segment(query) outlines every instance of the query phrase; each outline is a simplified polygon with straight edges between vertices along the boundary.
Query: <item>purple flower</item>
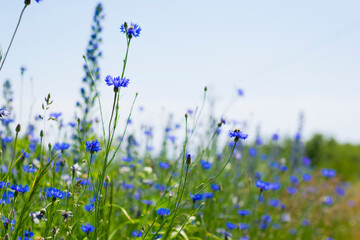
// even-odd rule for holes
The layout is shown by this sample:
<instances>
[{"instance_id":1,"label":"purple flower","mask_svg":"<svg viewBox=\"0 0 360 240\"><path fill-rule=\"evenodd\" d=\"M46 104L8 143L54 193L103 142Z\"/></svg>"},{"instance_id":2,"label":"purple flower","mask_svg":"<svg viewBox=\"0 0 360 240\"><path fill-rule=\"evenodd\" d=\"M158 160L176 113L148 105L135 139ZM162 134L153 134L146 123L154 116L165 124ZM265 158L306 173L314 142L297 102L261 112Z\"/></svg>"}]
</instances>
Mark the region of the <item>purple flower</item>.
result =
<instances>
[{"instance_id":1,"label":"purple flower","mask_svg":"<svg viewBox=\"0 0 360 240\"><path fill-rule=\"evenodd\" d=\"M202 159L200 162L201 166L206 170L210 169L212 165L211 163L206 161L207 160Z\"/></svg>"}]
</instances>

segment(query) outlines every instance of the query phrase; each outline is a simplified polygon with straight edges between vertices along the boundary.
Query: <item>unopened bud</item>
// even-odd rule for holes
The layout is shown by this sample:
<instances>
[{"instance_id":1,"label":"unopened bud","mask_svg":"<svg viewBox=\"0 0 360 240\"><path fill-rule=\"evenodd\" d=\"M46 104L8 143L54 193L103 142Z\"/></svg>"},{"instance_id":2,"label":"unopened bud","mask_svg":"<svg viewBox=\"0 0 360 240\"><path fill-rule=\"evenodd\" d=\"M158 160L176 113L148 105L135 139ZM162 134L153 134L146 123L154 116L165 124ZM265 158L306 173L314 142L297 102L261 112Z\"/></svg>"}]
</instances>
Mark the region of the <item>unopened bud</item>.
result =
<instances>
[{"instance_id":1,"label":"unopened bud","mask_svg":"<svg viewBox=\"0 0 360 240\"><path fill-rule=\"evenodd\" d=\"M128 27L128 26L127 22L124 22L124 28L127 29Z\"/></svg>"},{"instance_id":2,"label":"unopened bud","mask_svg":"<svg viewBox=\"0 0 360 240\"><path fill-rule=\"evenodd\" d=\"M110 182L110 177L108 176L106 176L105 181L108 185Z\"/></svg>"},{"instance_id":3,"label":"unopened bud","mask_svg":"<svg viewBox=\"0 0 360 240\"><path fill-rule=\"evenodd\" d=\"M52 145L49 141L48 146L49 150L51 150L52 146Z\"/></svg>"},{"instance_id":4,"label":"unopened bud","mask_svg":"<svg viewBox=\"0 0 360 240\"><path fill-rule=\"evenodd\" d=\"M25 5L30 5L31 4L31 0L25 0L24 4L25 2Z\"/></svg>"},{"instance_id":5,"label":"unopened bud","mask_svg":"<svg viewBox=\"0 0 360 240\"><path fill-rule=\"evenodd\" d=\"M11 239L9 238L9 234L6 234L4 239L7 240Z\"/></svg>"},{"instance_id":6,"label":"unopened bud","mask_svg":"<svg viewBox=\"0 0 360 240\"><path fill-rule=\"evenodd\" d=\"M15 129L17 133L19 133L21 129L21 125L19 123L16 127L16 129Z\"/></svg>"},{"instance_id":7,"label":"unopened bud","mask_svg":"<svg viewBox=\"0 0 360 240\"><path fill-rule=\"evenodd\" d=\"M186 164L189 166L191 163L191 156L192 155L188 154L186 160Z\"/></svg>"},{"instance_id":8,"label":"unopened bud","mask_svg":"<svg viewBox=\"0 0 360 240\"><path fill-rule=\"evenodd\" d=\"M44 131L42 129L40 132L40 137L42 138L44 135Z\"/></svg>"},{"instance_id":9,"label":"unopened bud","mask_svg":"<svg viewBox=\"0 0 360 240\"><path fill-rule=\"evenodd\" d=\"M204 89L205 93L207 91L207 87L205 85Z\"/></svg>"}]
</instances>

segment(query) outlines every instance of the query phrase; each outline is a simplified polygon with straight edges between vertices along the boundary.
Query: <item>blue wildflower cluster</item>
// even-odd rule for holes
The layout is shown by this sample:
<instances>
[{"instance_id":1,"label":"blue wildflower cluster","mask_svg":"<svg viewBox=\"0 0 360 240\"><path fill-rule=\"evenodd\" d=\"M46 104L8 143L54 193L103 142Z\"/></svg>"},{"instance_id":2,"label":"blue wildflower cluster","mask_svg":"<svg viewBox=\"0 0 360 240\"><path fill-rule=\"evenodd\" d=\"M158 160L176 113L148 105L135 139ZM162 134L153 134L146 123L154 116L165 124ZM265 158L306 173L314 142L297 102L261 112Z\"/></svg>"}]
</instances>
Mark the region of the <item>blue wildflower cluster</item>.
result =
<instances>
[{"instance_id":1,"label":"blue wildflower cluster","mask_svg":"<svg viewBox=\"0 0 360 240\"><path fill-rule=\"evenodd\" d=\"M300 115L299 127L291 138L275 133L267 136L258 131L253 135L244 119L225 118L212 112L205 122L201 116L202 108L186 107L185 120L180 120L170 113L162 128L158 130L156 122L165 120L158 119L150 112L148 117L142 117L147 110L142 106L136 108L137 93L125 120L119 110L123 100L119 89L128 87L130 82L126 68L131 39L139 37L142 30L138 24L121 24L119 35L125 33L126 49L120 76L107 75L104 79L106 85L114 88L112 105L102 104L97 86L101 78L99 60L101 56L103 8L99 3L95 9L90 37L84 57L84 72L80 99L76 101L75 119L67 124L64 120L67 114L50 109L53 101L48 93L39 109L43 113L29 117L29 123L22 132L21 125L12 126L16 122L13 104L14 94L9 79L3 83L3 104L0 109L0 151L0 193L2 224L0 239L206 239L328 239L355 239L351 233L352 229L360 220L356 214L359 204L353 185L343 181L343 172L337 168L319 168L316 151L305 144L303 134L303 115ZM27 75L27 70L23 65L20 69L21 80ZM234 93L244 98L244 89L234 89ZM26 7L31 1L25 0ZM246 129L247 134L238 129Z\"/></svg>"}]
</instances>

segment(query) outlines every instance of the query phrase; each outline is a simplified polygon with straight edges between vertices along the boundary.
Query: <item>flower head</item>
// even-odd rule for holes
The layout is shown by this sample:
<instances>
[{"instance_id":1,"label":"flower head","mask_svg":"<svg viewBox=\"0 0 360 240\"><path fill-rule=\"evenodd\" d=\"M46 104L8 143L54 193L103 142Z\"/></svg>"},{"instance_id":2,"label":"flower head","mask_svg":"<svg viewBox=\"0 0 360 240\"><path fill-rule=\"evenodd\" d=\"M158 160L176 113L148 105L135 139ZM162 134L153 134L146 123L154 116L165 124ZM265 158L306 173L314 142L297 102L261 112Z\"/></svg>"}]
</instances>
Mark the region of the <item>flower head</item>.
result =
<instances>
[{"instance_id":1,"label":"flower head","mask_svg":"<svg viewBox=\"0 0 360 240\"><path fill-rule=\"evenodd\" d=\"M109 86L114 86L114 91L118 90L119 87L127 87L130 81L131 80L125 77L124 78L120 78L120 76L116 77L112 77L111 75L108 75L105 79L106 84Z\"/></svg>"},{"instance_id":2,"label":"flower head","mask_svg":"<svg viewBox=\"0 0 360 240\"><path fill-rule=\"evenodd\" d=\"M121 25L120 29L122 33L126 33L129 38L135 37L139 37L140 33L141 29L142 30L140 26L137 24L131 23L129 28L127 25L127 23L125 23Z\"/></svg>"},{"instance_id":3,"label":"flower head","mask_svg":"<svg viewBox=\"0 0 360 240\"><path fill-rule=\"evenodd\" d=\"M237 142L240 138L241 139L245 140L248 136L248 134L246 134L242 133L239 129L235 129L234 131L230 131L229 133L229 137L233 138L232 137L236 138L233 140Z\"/></svg>"},{"instance_id":4,"label":"flower head","mask_svg":"<svg viewBox=\"0 0 360 240\"><path fill-rule=\"evenodd\" d=\"M29 191L30 189L28 185L25 185L23 188L22 184L19 185L15 184L11 186L10 189L16 192L19 192L24 193Z\"/></svg>"},{"instance_id":5,"label":"flower head","mask_svg":"<svg viewBox=\"0 0 360 240\"><path fill-rule=\"evenodd\" d=\"M59 189L51 188L50 186L49 190L48 188L46 193L48 198L49 197L53 197L53 199L59 198L60 199L61 199L67 194Z\"/></svg>"},{"instance_id":6,"label":"flower head","mask_svg":"<svg viewBox=\"0 0 360 240\"><path fill-rule=\"evenodd\" d=\"M96 228L88 223L85 225L81 225L81 227L82 231L88 234L91 232L93 232L95 229Z\"/></svg>"},{"instance_id":7,"label":"flower head","mask_svg":"<svg viewBox=\"0 0 360 240\"><path fill-rule=\"evenodd\" d=\"M4 110L5 109L0 109L0 119L4 119L2 118L7 117L9 116L9 112Z\"/></svg>"},{"instance_id":8,"label":"flower head","mask_svg":"<svg viewBox=\"0 0 360 240\"><path fill-rule=\"evenodd\" d=\"M93 140L95 141L87 141L86 144L86 150L90 151L92 153L100 151L98 150L103 150L100 147L100 142L99 144L98 140Z\"/></svg>"},{"instance_id":9,"label":"flower head","mask_svg":"<svg viewBox=\"0 0 360 240\"><path fill-rule=\"evenodd\" d=\"M70 144L66 143L56 143L54 147L54 150L61 150L59 151L67 150L70 146Z\"/></svg>"},{"instance_id":10,"label":"flower head","mask_svg":"<svg viewBox=\"0 0 360 240\"><path fill-rule=\"evenodd\" d=\"M157 209L156 213L161 216L166 216L170 214L170 209L164 208L161 208Z\"/></svg>"}]
</instances>

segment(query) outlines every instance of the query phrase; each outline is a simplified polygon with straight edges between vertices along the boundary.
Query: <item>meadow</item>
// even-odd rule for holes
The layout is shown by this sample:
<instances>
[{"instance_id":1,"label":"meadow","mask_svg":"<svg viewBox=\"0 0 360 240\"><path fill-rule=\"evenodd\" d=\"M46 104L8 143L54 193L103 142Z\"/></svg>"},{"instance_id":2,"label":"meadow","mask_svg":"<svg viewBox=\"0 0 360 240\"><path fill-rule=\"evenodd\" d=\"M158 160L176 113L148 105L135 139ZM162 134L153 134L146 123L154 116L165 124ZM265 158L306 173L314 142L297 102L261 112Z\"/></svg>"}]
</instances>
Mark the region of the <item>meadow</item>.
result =
<instances>
[{"instance_id":1,"label":"meadow","mask_svg":"<svg viewBox=\"0 0 360 240\"><path fill-rule=\"evenodd\" d=\"M141 120L133 117L137 111L145 111L136 105L138 94L134 97L130 112L121 112L119 105L121 100L120 93L131 87L131 81L137 80L127 78L127 61L133 41L141 41L141 25L134 23L119 23L119 35L126 39L126 51L122 70L117 77L100 73L103 9L100 3L95 10L90 37L84 59L82 86L74 104L75 118L70 122L64 122L61 112L52 112L52 94L44 95L42 106L35 106L39 114L34 113L28 126L21 126L15 116L14 98L22 96L12 88L11 80L3 81L2 108L0 112L1 121L0 184L1 203L0 210L1 220L0 233L1 239L206 239L319 239L323 240L340 239L359 239L359 204L356 181L348 182L357 178L355 171L352 178L343 175L347 170L338 171L334 160L327 165L325 157L314 144L315 140L305 142L302 136L302 123L300 117L299 130L290 137L275 133L269 137L258 135L253 142L249 140L241 119L228 119L202 112L207 103L207 86L203 90L203 102L185 113L181 121L177 122L171 114L164 129L154 131L152 126L141 124ZM101 84L108 86L106 94L113 95L113 104L109 106L103 105L97 87ZM1 53L0 75L11 48L11 42L6 51ZM21 15L27 8L42 2L26 0ZM23 79L27 71L26 67L20 67L19 78ZM244 97L242 89L232 89L240 98ZM120 124L120 116L127 115L126 125ZM111 109L111 116L103 116L103 109ZM161 142L153 141L155 135L161 136ZM317 161L314 165L313 156Z\"/></svg>"}]
</instances>

